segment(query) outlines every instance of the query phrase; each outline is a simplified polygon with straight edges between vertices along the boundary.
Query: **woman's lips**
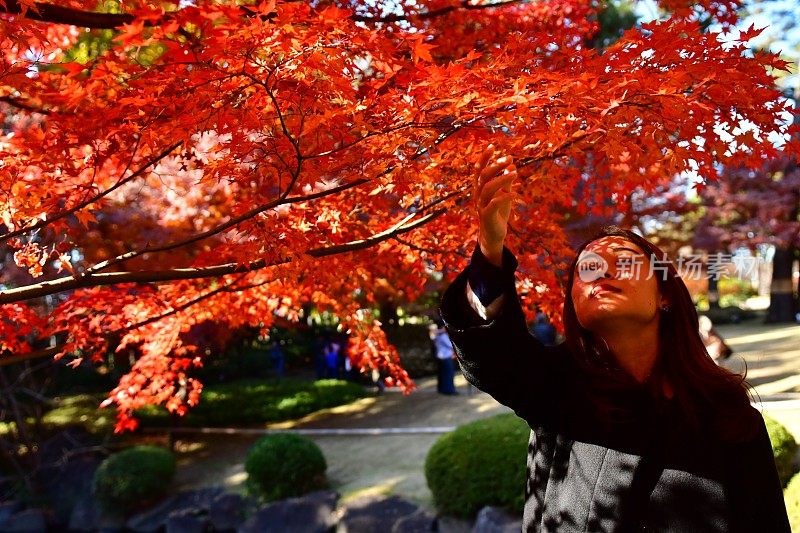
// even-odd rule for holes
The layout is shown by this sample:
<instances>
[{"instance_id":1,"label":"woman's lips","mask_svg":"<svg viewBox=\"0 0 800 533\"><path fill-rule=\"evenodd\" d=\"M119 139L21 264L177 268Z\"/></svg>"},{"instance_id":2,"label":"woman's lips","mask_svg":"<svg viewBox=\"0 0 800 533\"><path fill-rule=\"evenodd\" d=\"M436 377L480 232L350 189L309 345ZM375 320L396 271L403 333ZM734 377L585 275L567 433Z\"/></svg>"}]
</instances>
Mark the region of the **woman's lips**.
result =
<instances>
[{"instance_id":1,"label":"woman's lips","mask_svg":"<svg viewBox=\"0 0 800 533\"><path fill-rule=\"evenodd\" d=\"M621 290L611 285L607 284L601 284L594 286L591 292L591 296L593 297L605 292L610 292L617 293L621 292Z\"/></svg>"}]
</instances>

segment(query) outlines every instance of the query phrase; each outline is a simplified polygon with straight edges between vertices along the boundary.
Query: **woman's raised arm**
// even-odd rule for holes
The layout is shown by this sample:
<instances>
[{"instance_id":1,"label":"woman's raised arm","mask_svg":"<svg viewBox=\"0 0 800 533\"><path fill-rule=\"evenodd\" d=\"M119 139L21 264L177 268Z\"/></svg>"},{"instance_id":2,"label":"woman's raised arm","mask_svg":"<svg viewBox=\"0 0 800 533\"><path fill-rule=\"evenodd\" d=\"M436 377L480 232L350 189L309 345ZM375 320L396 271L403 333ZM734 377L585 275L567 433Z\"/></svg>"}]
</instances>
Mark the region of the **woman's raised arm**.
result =
<instances>
[{"instance_id":1,"label":"woman's raised arm","mask_svg":"<svg viewBox=\"0 0 800 533\"><path fill-rule=\"evenodd\" d=\"M480 225L478 244L469 267L461 273L446 291L441 303L440 312L454 346L462 371L469 382L509 407L533 425L554 420L560 408L558 397L563 393L563 386L572 361L565 345L546 347L529 333L514 285L514 277L517 261L508 249L503 246L516 194L511 190L517 172L510 158L499 157L490 144L478 163L473 194Z\"/></svg>"},{"instance_id":2,"label":"woman's raised arm","mask_svg":"<svg viewBox=\"0 0 800 533\"><path fill-rule=\"evenodd\" d=\"M508 156L499 156L494 147L491 143L483 152L476 166L475 178L473 188L473 199L476 205L477 214L479 221L479 234L478 243L483 254L490 263L500 267L502 258L503 244L507 234L508 225L513 212L512 205L516 197L512 187L517 177L517 171L512 159Z\"/></svg>"}]
</instances>

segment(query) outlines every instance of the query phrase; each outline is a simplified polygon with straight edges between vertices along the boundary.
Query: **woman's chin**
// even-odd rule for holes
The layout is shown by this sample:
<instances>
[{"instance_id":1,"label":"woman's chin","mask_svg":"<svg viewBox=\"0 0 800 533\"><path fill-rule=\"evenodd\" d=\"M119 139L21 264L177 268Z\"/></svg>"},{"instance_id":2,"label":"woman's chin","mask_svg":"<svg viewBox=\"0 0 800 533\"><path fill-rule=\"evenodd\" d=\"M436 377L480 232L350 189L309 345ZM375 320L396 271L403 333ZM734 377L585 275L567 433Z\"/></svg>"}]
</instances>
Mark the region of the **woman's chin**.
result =
<instances>
[{"instance_id":1,"label":"woman's chin","mask_svg":"<svg viewBox=\"0 0 800 533\"><path fill-rule=\"evenodd\" d=\"M627 330L634 329L645 326L653 321L657 319L657 314L653 313L648 314L639 309L634 310L630 310L612 305L605 304L592 309L586 309L583 313L578 315L578 321L582 327L594 333L608 332L618 330Z\"/></svg>"},{"instance_id":2,"label":"woman's chin","mask_svg":"<svg viewBox=\"0 0 800 533\"><path fill-rule=\"evenodd\" d=\"M608 326L614 322L614 316L610 313L605 313L593 312L578 319L580 325L587 330L594 333L607 330Z\"/></svg>"},{"instance_id":3,"label":"woman's chin","mask_svg":"<svg viewBox=\"0 0 800 533\"><path fill-rule=\"evenodd\" d=\"M590 331L594 332L607 330L609 326L613 326L626 318L629 318L623 309L613 303L607 302L600 302L584 310L578 314L578 320L582 327Z\"/></svg>"}]
</instances>

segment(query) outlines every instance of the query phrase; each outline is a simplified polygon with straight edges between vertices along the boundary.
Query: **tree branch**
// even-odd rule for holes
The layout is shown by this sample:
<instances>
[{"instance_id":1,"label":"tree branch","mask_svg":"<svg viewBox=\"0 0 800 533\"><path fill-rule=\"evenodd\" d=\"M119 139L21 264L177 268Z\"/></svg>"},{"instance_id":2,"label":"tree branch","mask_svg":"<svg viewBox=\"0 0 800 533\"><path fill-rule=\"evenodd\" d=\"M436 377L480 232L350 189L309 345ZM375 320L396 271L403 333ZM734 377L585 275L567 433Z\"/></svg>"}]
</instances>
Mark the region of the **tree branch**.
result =
<instances>
[{"instance_id":1,"label":"tree branch","mask_svg":"<svg viewBox=\"0 0 800 533\"><path fill-rule=\"evenodd\" d=\"M103 13L87 11L58 6L43 2L35 2L36 10L27 10L23 16L28 19L46 23L63 24L95 29L116 29L135 20L134 15L129 14ZM463 0L457 5L449 6L422 13L403 15L391 15L380 17L375 17L351 14L351 20L370 23L396 22L415 19L428 19L438 17L459 9L470 10L479 10L525 3L525 0L507 0L484 4L471 4L467 0ZM7 0L4 9L0 3L0 12L15 15L22 15L22 7L17 0ZM276 17L277 13L273 12L265 15L259 14L250 7L241 6L242 15L246 17L258 16L267 20ZM146 22L145 26L155 26L164 20L156 22Z\"/></svg>"},{"instance_id":2,"label":"tree branch","mask_svg":"<svg viewBox=\"0 0 800 533\"><path fill-rule=\"evenodd\" d=\"M0 357L0 367L10 365L29 360L41 358L56 355L60 350L61 346L56 346L38 350L13 356Z\"/></svg>"},{"instance_id":3,"label":"tree branch","mask_svg":"<svg viewBox=\"0 0 800 533\"><path fill-rule=\"evenodd\" d=\"M141 283L190 279L199 279L254 271L291 262L292 257L285 257L271 262L262 259L248 263L231 263L206 267L180 268L164 270L119 272L94 274L80 277L64 277L24 287L0 291L0 305L16 302L74 289L131 282ZM342 244L306 250L305 255L318 258L366 249L393 237L413 230L442 215L447 209L440 209L416 219L420 212L409 215L390 228L372 236Z\"/></svg>"},{"instance_id":4,"label":"tree branch","mask_svg":"<svg viewBox=\"0 0 800 533\"><path fill-rule=\"evenodd\" d=\"M456 250L435 249L423 247L414 244L408 241L397 236L392 238L399 243L417 251L433 254L442 254L440 255L454 254L458 256L466 259L470 258L469 254L462 251Z\"/></svg>"},{"instance_id":5,"label":"tree branch","mask_svg":"<svg viewBox=\"0 0 800 533\"><path fill-rule=\"evenodd\" d=\"M258 284L253 284L246 286L231 289L232 286L242 279L245 274L242 274L234 280L215 289L209 291L163 313L146 319L130 326L113 331L112 333L119 335L140 328L168 317L172 315L187 309L192 306L210 297L223 292L236 292L244 290L268 283L268 281Z\"/></svg>"},{"instance_id":6,"label":"tree branch","mask_svg":"<svg viewBox=\"0 0 800 533\"><path fill-rule=\"evenodd\" d=\"M3 102L15 108L26 111L40 114L45 115L50 115L51 113L49 110L41 109L22 102L9 96L0 97L0 102Z\"/></svg>"},{"instance_id":7,"label":"tree branch","mask_svg":"<svg viewBox=\"0 0 800 533\"><path fill-rule=\"evenodd\" d=\"M118 14L93 12L58 6L42 2L35 2L36 11L29 9L23 14L21 5L15 0L6 0L4 10L0 4L0 12L16 15L22 15L28 19L36 21L70 25L95 29L110 29L117 28L125 24L129 24L136 19L132 14Z\"/></svg>"},{"instance_id":8,"label":"tree branch","mask_svg":"<svg viewBox=\"0 0 800 533\"><path fill-rule=\"evenodd\" d=\"M352 182L312 194L285 198L280 198L252 209L215 227L188 238L163 245L135 250L100 263L86 270L83 275L91 275L106 269L112 266L147 253L155 253L167 251L188 245L203 240L228 229L263 212L281 205L310 201L322 197L340 192L366 183L370 180L362 178Z\"/></svg>"},{"instance_id":9,"label":"tree branch","mask_svg":"<svg viewBox=\"0 0 800 533\"><path fill-rule=\"evenodd\" d=\"M182 140L169 147L161 153L147 162L132 174L127 177L122 179L110 188L87 199L66 210L33 225L18 229L0 236L0 242L4 241L28 232L36 230L68 216L101 199L120 187L142 175L149 167L155 164L167 156L182 144Z\"/></svg>"},{"instance_id":10,"label":"tree branch","mask_svg":"<svg viewBox=\"0 0 800 533\"><path fill-rule=\"evenodd\" d=\"M108 335L120 335L138 328L143 327L157 321L168 317L176 313L183 311L196 304L210 297L223 292L238 292L261 286L274 280L268 280L263 282L233 287L237 282L241 280L241 276L235 280L203 294L195 298L159 315L154 316L129 326L110 331ZM0 367L7 366L20 362L54 356L63 349L64 345L60 344L49 348L34 351L14 356L4 357L0 357Z\"/></svg>"},{"instance_id":11,"label":"tree branch","mask_svg":"<svg viewBox=\"0 0 800 533\"><path fill-rule=\"evenodd\" d=\"M370 182L368 178L360 178L349 183L311 194L291 197L286 197L296 179L294 176L292 183L277 199L252 209L210 229L190 237L162 245L134 250L99 263L87 269L82 275L90 275L107 269L112 266L145 254L158 253L175 249L192 244L213 236L254 217L261 213L279 206L309 201L343 191ZM410 159L415 160L432 148L440 144L450 136L463 127L455 123L451 128L439 135L430 147L421 147ZM412 127L414 123L405 123L384 133L407 127ZM392 171L397 166L391 166L380 173L379 177L385 175ZM466 125L476 121L478 117L464 123ZM297 155L300 162L301 156Z\"/></svg>"}]
</instances>

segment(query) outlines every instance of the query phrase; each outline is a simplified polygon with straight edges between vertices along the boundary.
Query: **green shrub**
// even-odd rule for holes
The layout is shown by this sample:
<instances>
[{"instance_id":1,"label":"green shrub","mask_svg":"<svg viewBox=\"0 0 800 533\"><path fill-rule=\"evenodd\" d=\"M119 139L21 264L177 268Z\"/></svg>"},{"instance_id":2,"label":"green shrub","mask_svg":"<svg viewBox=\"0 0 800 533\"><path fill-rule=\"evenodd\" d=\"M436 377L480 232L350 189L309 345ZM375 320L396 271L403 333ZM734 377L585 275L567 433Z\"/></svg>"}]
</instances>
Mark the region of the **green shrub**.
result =
<instances>
[{"instance_id":1,"label":"green shrub","mask_svg":"<svg viewBox=\"0 0 800 533\"><path fill-rule=\"evenodd\" d=\"M444 513L470 519L483 507L488 505L504 507L521 514L523 508L527 449L530 429L524 421L512 414L503 414L463 425L438 439L428 453L425 463L426 480L438 509Z\"/></svg>"},{"instance_id":2,"label":"green shrub","mask_svg":"<svg viewBox=\"0 0 800 533\"><path fill-rule=\"evenodd\" d=\"M248 474L247 485L252 493L268 501L297 496L327 487L325 475L327 465L324 457L318 446L308 438L293 433L280 433L263 437L256 442L249 451L245 463L245 470Z\"/></svg>"},{"instance_id":3,"label":"green shrub","mask_svg":"<svg viewBox=\"0 0 800 533\"><path fill-rule=\"evenodd\" d=\"M785 502L792 531L796 532L800 532L800 474L796 474L792 479L785 490L784 493Z\"/></svg>"},{"instance_id":4,"label":"green shrub","mask_svg":"<svg viewBox=\"0 0 800 533\"><path fill-rule=\"evenodd\" d=\"M169 483L175 472L176 460L173 453L163 448L145 445L132 447L110 456L103 461L95 473L92 488L102 507L108 510L127 512L163 497L169 488Z\"/></svg>"},{"instance_id":5,"label":"green shrub","mask_svg":"<svg viewBox=\"0 0 800 533\"><path fill-rule=\"evenodd\" d=\"M771 417L764 415L765 424L769 435L778 472L782 485L786 486L789 481L795 473L794 460L798 447L794 437L784 426Z\"/></svg>"}]
</instances>

